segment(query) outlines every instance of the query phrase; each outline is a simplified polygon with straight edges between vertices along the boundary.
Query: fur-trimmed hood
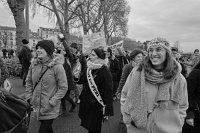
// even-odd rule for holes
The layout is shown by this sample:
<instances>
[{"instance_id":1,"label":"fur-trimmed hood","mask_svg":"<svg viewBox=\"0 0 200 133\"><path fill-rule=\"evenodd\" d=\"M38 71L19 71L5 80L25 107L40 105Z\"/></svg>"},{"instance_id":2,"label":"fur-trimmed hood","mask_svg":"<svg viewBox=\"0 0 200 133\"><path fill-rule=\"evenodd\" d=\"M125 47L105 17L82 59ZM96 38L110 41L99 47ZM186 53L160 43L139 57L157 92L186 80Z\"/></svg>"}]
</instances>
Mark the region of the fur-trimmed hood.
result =
<instances>
[{"instance_id":1,"label":"fur-trimmed hood","mask_svg":"<svg viewBox=\"0 0 200 133\"><path fill-rule=\"evenodd\" d=\"M54 54L53 57L53 59L51 59L46 63L48 63L48 67L52 67L57 64L64 64L65 59L63 55L61 54ZM32 66L33 65L41 64L41 62L38 58L34 58L31 62Z\"/></svg>"}]
</instances>

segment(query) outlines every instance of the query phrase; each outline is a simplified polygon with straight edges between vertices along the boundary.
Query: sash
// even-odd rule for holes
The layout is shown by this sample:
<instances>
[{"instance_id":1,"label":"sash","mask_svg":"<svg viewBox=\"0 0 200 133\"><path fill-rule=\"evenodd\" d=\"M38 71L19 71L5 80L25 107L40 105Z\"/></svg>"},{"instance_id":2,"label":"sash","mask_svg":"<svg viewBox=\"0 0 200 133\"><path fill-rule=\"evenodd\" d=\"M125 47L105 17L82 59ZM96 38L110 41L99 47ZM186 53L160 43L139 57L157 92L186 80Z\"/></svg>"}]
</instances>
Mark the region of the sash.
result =
<instances>
[{"instance_id":1,"label":"sash","mask_svg":"<svg viewBox=\"0 0 200 133\"><path fill-rule=\"evenodd\" d=\"M96 99L103 107L103 116L105 113L105 106L107 105L104 104L100 94L98 90L95 82L91 73L91 70L87 69L87 78L89 86L90 89L92 93Z\"/></svg>"}]
</instances>

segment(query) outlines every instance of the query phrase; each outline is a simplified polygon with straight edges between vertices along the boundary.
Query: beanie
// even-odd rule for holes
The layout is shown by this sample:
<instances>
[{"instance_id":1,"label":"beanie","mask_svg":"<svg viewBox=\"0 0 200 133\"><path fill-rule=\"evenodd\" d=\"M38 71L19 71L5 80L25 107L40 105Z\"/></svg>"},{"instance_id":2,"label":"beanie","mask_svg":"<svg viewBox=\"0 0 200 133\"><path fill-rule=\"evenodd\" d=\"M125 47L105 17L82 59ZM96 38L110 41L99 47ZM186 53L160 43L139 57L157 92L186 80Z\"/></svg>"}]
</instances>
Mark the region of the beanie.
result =
<instances>
[{"instance_id":1,"label":"beanie","mask_svg":"<svg viewBox=\"0 0 200 133\"><path fill-rule=\"evenodd\" d=\"M41 40L43 41L39 41L36 46L36 49L38 49L38 46L42 47L47 53L47 54L51 56L53 54L55 47L54 48L54 43L52 41L48 40Z\"/></svg>"},{"instance_id":2,"label":"beanie","mask_svg":"<svg viewBox=\"0 0 200 133\"><path fill-rule=\"evenodd\" d=\"M104 49L100 48L96 48L92 50L97 54L95 55L99 56L97 57L104 60L106 57L106 52L105 54Z\"/></svg>"},{"instance_id":3,"label":"beanie","mask_svg":"<svg viewBox=\"0 0 200 133\"><path fill-rule=\"evenodd\" d=\"M73 43L69 46L76 49L78 49L78 44L77 43Z\"/></svg>"},{"instance_id":4,"label":"beanie","mask_svg":"<svg viewBox=\"0 0 200 133\"><path fill-rule=\"evenodd\" d=\"M161 46L166 49L170 54L171 52L170 44L166 39L162 38L158 37L159 38L152 39L148 44L147 51L148 51L150 47L159 45L160 46Z\"/></svg>"},{"instance_id":5,"label":"beanie","mask_svg":"<svg viewBox=\"0 0 200 133\"><path fill-rule=\"evenodd\" d=\"M143 51L140 49L136 48L130 53L130 57L132 61L135 57L136 56L141 53L143 55L144 55Z\"/></svg>"},{"instance_id":6,"label":"beanie","mask_svg":"<svg viewBox=\"0 0 200 133\"><path fill-rule=\"evenodd\" d=\"M28 44L30 42L28 40L24 39L22 39L22 43L24 44Z\"/></svg>"}]
</instances>

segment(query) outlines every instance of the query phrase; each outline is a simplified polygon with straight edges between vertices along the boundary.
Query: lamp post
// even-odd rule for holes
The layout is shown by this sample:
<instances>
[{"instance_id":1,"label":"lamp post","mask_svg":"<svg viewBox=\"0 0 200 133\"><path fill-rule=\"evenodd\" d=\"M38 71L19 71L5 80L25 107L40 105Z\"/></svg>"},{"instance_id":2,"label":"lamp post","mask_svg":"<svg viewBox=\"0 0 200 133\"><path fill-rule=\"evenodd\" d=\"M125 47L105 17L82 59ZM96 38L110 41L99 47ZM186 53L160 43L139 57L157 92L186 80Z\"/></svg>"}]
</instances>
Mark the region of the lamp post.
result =
<instances>
[{"instance_id":1,"label":"lamp post","mask_svg":"<svg viewBox=\"0 0 200 133\"><path fill-rule=\"evenodd\" d=\"M29 42L29 0L25 0L25 14L26 20L25 18L26 22L25 20L26 24L25 22L26 26L25 25L26 29L25 27L26 30L25 32L26 34L26 38Z\"/></svg>"}]
</instances>

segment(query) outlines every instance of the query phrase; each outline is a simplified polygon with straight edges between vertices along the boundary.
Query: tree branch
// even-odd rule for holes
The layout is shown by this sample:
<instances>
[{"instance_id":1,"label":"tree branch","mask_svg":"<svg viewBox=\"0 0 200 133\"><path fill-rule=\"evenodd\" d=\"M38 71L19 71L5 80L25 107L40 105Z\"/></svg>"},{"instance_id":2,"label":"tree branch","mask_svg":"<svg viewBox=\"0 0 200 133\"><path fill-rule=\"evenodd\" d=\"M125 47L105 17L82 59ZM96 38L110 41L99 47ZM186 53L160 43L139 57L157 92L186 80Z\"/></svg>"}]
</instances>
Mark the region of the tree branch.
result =
<instances>
[{"instance_id":1,"label":"tree branch","mask_svg":"<svg viewBox=\"0 0 200 133\"><path fill-rule=\"evenodd\" d=\"M54 10L50 8L49 7L44 5L39 2L37 2L37 4L45 8L46 8L51 11L54 12Z\"/></svg>"},{"instance_id":2,"label":"tree branch","mask_svg":"<svg viewBox=\"0 0 200 133\"><path fill-rule=\"evenodd\" d=\"M70 5L76 0L72 0L67 4Z\"/></svg>"}]
</instances>

